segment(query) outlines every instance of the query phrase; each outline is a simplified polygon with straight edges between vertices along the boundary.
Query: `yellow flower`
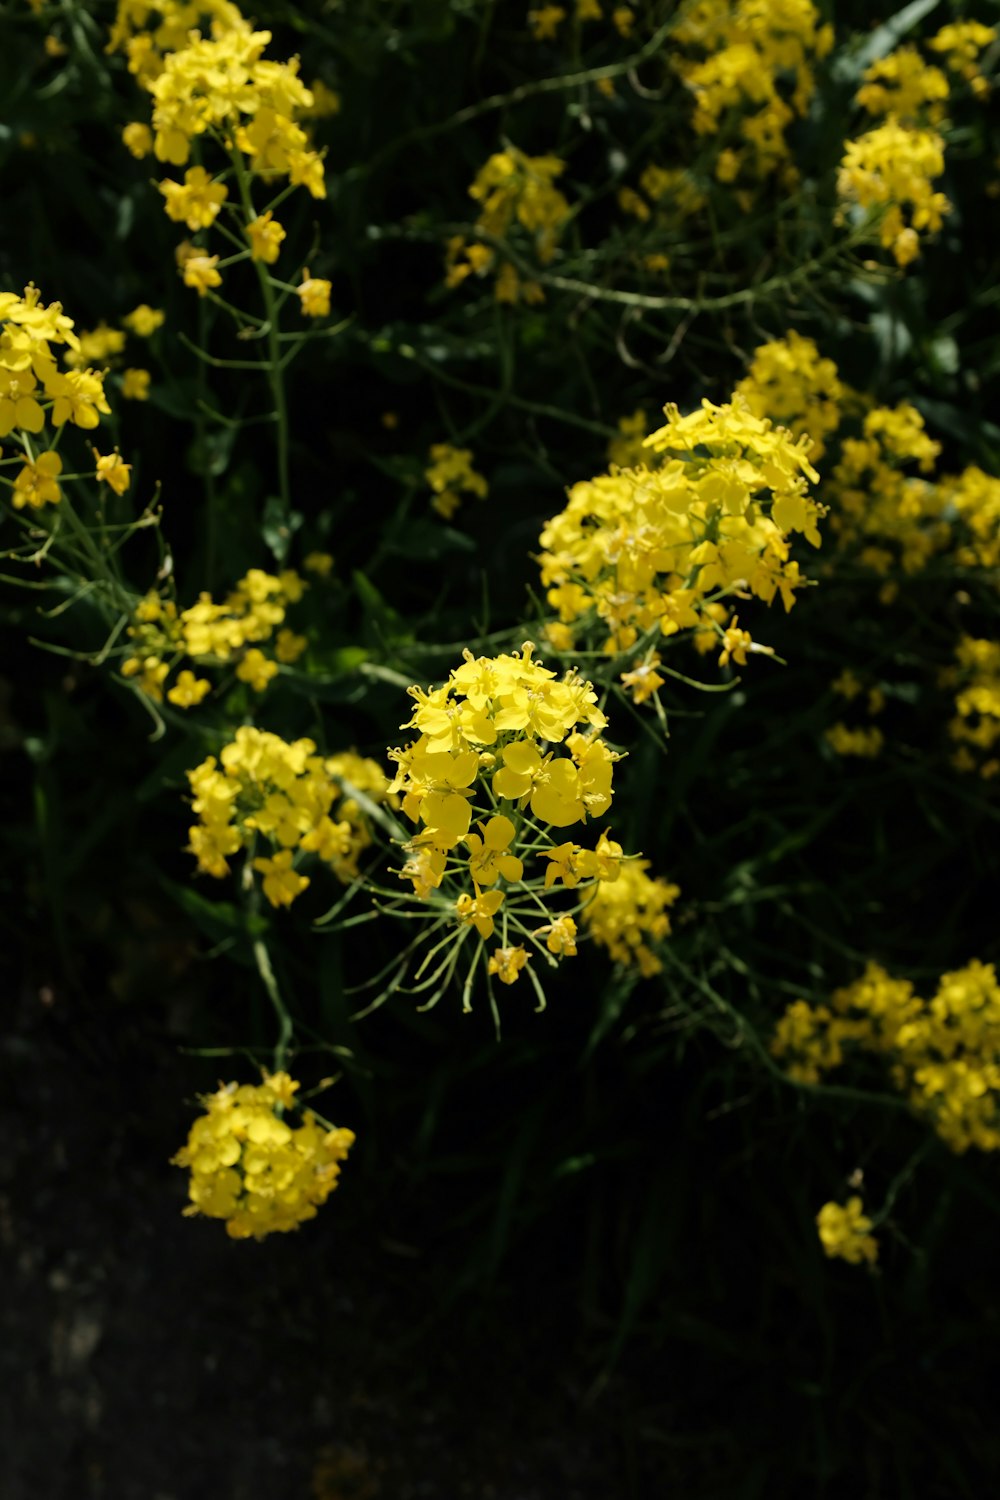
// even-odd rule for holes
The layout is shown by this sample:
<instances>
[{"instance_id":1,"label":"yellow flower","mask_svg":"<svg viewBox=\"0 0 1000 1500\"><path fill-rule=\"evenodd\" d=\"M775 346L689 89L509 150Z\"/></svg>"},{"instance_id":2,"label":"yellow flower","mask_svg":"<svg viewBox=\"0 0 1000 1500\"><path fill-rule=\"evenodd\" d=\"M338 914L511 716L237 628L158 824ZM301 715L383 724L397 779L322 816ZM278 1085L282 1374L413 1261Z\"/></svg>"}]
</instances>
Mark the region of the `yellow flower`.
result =
<instances>
[{"instance_id":1,"label":"yellow flower","mask_svg":"<svg viewBox=\"0 0 1000 1500\"><path fill-rule=\"evenodd\" d=\"M130 485L131 465L124 462L117 447L110 455L101 455L95 448L93 451L96 462L96 477L98 481L107 483L116 494L123 495Z\"/></svg>"},{"instance_id":2,"label":"yellow flower","mask_svg":"<svg viewBox=\"0 0 1000 1500\"><path fill-rule=\"evenodd\" d=\"M153 151L153 137L149 126L140 122L131 122L122 129L122 140L125 146L136 159L142 160Z\"/></svg>"},{"instance_id":3,"label":"yellow flower","mask_svg":"<svg viewBox=\"0 0 1000 1500\"><path fill-rule=\"evenodd\" d=\"M242 681L247 683L257 692L265 691L269 682L279 671L278 665L267 657L257 648L250 648L245 654L236 667L236 676Z\"/></svg>"},{"instance_id":4,"label":"yellow flower","mask_svg":"<svg viewBox=\"0 0 1000 1500\"><path fill-rule=\"evenodd\" d=\"M104 393L102 376L93 370L71 370L64 374L57 373L47 379L46 386L49 395L55 397L52 412L53 425L60 426L69 421L84 429L93 429L99 425L100 414L110 414L110 407Z\"/></svg>"},{"instance_id":5,"label":"yellow flower","mask_svg":"<svg viewBox=\"0 0 1000 1500\"><path fill-rule=\"evenodd\" d=\"M498 947L489 958L488 967L489 974L496 975L499 981L507 985L514 984L528 961L529 955L523 946Z\"/></svg>"},{"instance_id":6,"label":"yellow flower","mask_svg":"<svg viewBox=\"0 0 1000 1500\"><path fill-rule=\"evenodd\" d=\"M192 231L210 228L228 195L226 185L215 182L203 167L197 166L186 171L183 185L166 178L158 184L159 190L164 197L166 212L173 221L185 223Z\"/></svg>"},{"instance_id":7,"label":"yellow flower","mask_svg":"<svg viewBox=\"0 0 1000 1500\"><path fill-rule=\"evenodd\" d=\"M461 494L470 494L483 500L488 492L487 480L473 469L471 450L458 449L447 443L432 444L429 455L431 462L425 470L425 478L434 493L430 506L446 519L450 519L461 503Z\"/></svg>"},{"instance_id":8,"label":"yellow flower","mask_svg":"<svg viewBox=\"0 0 1000 1500\"><path fill-rule=\"evenodd\" d=\"M631 34L636 20L634 11L629 7L624 5L616 7L612 14L612 21L621 36L627 40Z\"/></svg>"},{"instance_id":9,"label":"yellow flower","mask_svg":"<svg viewBox=\"0 0 1000 1500\"><path fill-rule=\"evenodd\" d=\"M306 555L302 566L308 571L313 573L322 578L329 577L334 565L334 559L331 553L314 551Z\"/></svg>"},{"instance_id":10,"label":"yellow flower","mask_svg":"<svg viewBox=\"0 0 1000 1500\"><path fill-rule=\"evenodd\" d=\"M217 269L219 259L217 255L209 256L195 251L185 259L182 272L185 285L195 289L199 296L204 296L210 288L222 285L222 279Z\"/></svg>"},{"instance_id":11,"label":"yellow flower","mask_svg":"<svg viewBox=\"0 0 1000 1500\"><path fill-rule=\"evenodd\" d=\"M259 857L253 860L253 868L264 875L263 888L265 896L273 906L290 905L309 885L309 879L298 874L292 867L293 853L292 849L281 849L272 857Z\"/></svg>"},{"instance_id":12,"label":"yellow flower","mask_svg":"<svg viewBox=\"0 0 1000 1500\"><path fill-rule=\"evenodd\" d=\"M198 705L211 690L211 684L208 680L196 678L190 670L183 670L178 674L175 684L167 693L167 699L176 706L186 709Z\"/></svg>"},{"instance_id":13,"label":"yellow flower","mask_svg":"<svg viewBox=\"0 0 1000 1500\"><path fill-rule=\"evenodd\" d=\"M500 877L509 882L519 882L523 875L523 864L521 860L507 851L515 836L515 827L509 818L501 815L490 819L488 823L478 825L482 831L482 837L476 834L467 834L464 839L470 853L469 866L471 876L476 886L492 886Z\"/></svg>"},{"instance_id":14,"label":"yellow flower","mask_svg":"<svg viewBox=\"0 0 1000 1500\"><path fill-rule=\"evenodd\" d=\"M482 893L477 891L474 898L464 893L457 898L455 909L459 921L464 924L471 923L484 940L492 936L495 924L494 918L504 899L504 894L496 889Z\"/></svg>"},{"instance_id":15,"label":"yellow flower","mask_svg":"<svg viewBox=\"0 0 1000 1500\"><path fill-rule=\"evenodd\" d=\"M63 468L61 456L53 450L40 453L33 461L28 461L15 478L11 502L18 510L28 506L39 510L46 504L57 504L61 498L61 490L56 478Z\"/></svg>"},{"instance_id":16,"label":"yellow flower","mask_svg":"<svg viewBox=\"0 0 1000 1500\"><path fill-rule=\"evenodd\" d=\"M563 915L544 927L537 929L536 936L545 937L547 949L554 955L568 957L577 955L576 939L577 929L574 919Z\"/></svg>"},{"instance_id":17,"label":"yellow flower","mask_svg":"<svg viewBox=\"0 0 1000 1500\"><path fill-rule=\"evenodd\" d=\"M659 654L653 651L645 661L636 661L632 670L621 675L622 684L630 691L634 703L640 705L656 694L666 681L655 669L662 662Z\"/></svg>"},{"instance_id":18,"label":"yellow flower","mask_svg":"<svg viewBox=\"0 0 1000 1500\"><path fill-rule=\"evenodd\" d=\"M308 647L308 641L307 636L296 634L287 628L283 628L278 633L275 640L275 654L278 661L283 664L291 664L298 660Z\"/></svg>"},{"instance_id":19,"label":"yellow flower","mask_svg":"<svg viewBox=\"0 0 1000 1500\"><path fill-rule=\"evenodd\" d=\"M140 368L128 368L123 372L122 381L122 395L124 399L144 401L148 399L151 379L150 371Z\"/></svg>"},{"instance_id":20,"label":"yellow flower","mask_svg":"<svg viewBox=\"0 0 1000 1500\"><path fill-rule=\"evenodd\" d=\"M818 1232L825 1254L830 1258L839 1257L853 1264L859 1264L865 1261L874 1265L878 1255L878 1243L871 1233L872 1221L862 1212L862 1199L853 1195L844 1206L831 1202L823 1205L816 1217Z\"/></svg>"},{"instance_id":21,"label":"yellow flower","mask_svg":"<svg viewBox=\"0 0 1000 1500\"><path fill-rule=\"evenodd\" d=\"M281 245L287 234L282 225L273 219L272 211L267 211L246 225L246 233L250 243L252 259L261 261L267 264L273 264L278 258Z\"/></svg>"},{"instance_id":22,"label":"yellow flower","mask_svg":"<svg viewBox=\"0 0 1000 1500\"><path fill-rule=\"evenodd\" d=\"M554 39L560 25L566 16L566 11L562 6L550 4L544 6L537 10L528 11L528 23L534 39L538 41Z\"/></svg>"},{"instance_id":23,"label":"yellow flower","mask_svg":"<svg viewBox=\"0 0 1000 1500\"><path fill-rule=\"evenodd\" d=\"M148 338L161 327L165 320L165 314L162 310L156 309L147 304L140 304L122 319L123 324L139 337Z\"/></svg>"},{"instance_id":24,"label":"yellow flower","mask_svg":"<svg viewBox=\"0 0 1000 1500\"><path fill-rule=\"evenodd\" d=\"M309 270L305 268L302 273L302 281L297 290L303 314L311 318L323 318L329 316L332 285L328 279L311 277Z\"/></svg>"}]
</instances>

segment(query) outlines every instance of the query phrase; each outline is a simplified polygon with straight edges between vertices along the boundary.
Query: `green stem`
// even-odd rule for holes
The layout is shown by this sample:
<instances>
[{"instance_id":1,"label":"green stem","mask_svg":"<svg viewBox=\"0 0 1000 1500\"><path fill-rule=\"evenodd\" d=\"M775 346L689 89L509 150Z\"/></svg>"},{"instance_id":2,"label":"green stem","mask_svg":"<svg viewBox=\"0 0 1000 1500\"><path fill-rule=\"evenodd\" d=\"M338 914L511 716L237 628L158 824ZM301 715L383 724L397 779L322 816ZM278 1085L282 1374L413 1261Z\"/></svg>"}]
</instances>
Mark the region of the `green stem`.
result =
<instances>
[{"instance_id":1,"label":"green stem","mask_svg":"<svg viewBox=\"0 0 1000 1500\"><path fill-rule=\"evenodd\" d=\"M273 970L267 948L262 940L258 939L253 942L252 949L259 975L278 1018L279 1026L278 1038L274 1048L274 1071L278 1072L284 1069L288 1048L293 1032L293 1025L291 1017L282 999Z\"/></svg>"},{"instance_id":2,"label":"green stem","mask_svg":"<svg viewBox=\"0 0 1000 1500\"><path fill-rule=\"evenodd\" d=\"M265 264L254 258L253 263L260 285L265 314L268 358L266 362L274 407L278 446L278 486L283 513L287 517L291 509L289 469L289 429L287 404L283 373L282 353L279 340L279 321L274 289ZM241 153L233 147L231 155L247 225L256 217L250 189L249 179Z\"/></svg>"}]
</instances>

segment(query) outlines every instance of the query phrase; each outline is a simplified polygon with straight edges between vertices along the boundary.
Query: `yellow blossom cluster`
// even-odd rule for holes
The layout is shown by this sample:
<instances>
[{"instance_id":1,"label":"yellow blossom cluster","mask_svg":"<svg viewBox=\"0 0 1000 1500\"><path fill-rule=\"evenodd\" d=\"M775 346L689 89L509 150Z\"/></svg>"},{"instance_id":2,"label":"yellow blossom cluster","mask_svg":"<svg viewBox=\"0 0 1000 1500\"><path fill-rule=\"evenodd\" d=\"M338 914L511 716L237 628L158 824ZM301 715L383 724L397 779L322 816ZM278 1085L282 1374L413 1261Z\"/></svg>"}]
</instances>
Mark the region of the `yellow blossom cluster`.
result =
<instances>
[{"instance_id":1,"label":"yellow blossom cluster","mask_svg":"<svg viewBox=\"0 0 1000 1500\"><path fill-rule=\"evenodd\" d=\"M291 1231L313 1217L337 1186L341 1165L355 1140L352 1130L323 1127L307 1109L299 1126L289 1124L283 1113L296 1107L295 1094L301 1086L284 1071L264 1076L260 1085L228 1084L202 1100L204 1111L193 1123L185 1146L173 1158L174 1164L189 1169L189 1204L184 1213L225 1220L227 1233L234 1239L261 1239L270 1233Z\"/></svg>"},{"instance_id":2,"label":"yellow blossom cluster","mask_svg":"<svg viewBox=\"0 0 1000 1500\"><path fill-rule=\"evenodd\" d=\"M636 967L645 978L661 972L662 964L650 944L662 941L671 931L669 911L680 895L680 887L648 874L649 861L639 859L623 862L614 881L599 881L592 897L583 910L583 917L589 936L617 962L630 967Z\"/></svg>"},{"instance_id":3,"label":"yellow blossom cluster","mask_svg":"<svg viewBox=\"0 0 1000 1500\"><path fill-rule=\"evenodd\" d=\"M837 188L843 212L852 205L877 222L881 246L892 252L898 264L905 267L920 255L920 236L938 233L951 206L946 196L933 188L933 182L944 172L944 143L942 137L932 129L911 127L891 117L855 140L847 141L838 176Z\"/></svg>"},{"instance_id":4,"label":"yellow blossom cluster","mask_svg":"<svg viewBox=\"0 0 1000 1500\"><path fill-rule=\"evenodd\" d=\"M755 416L769 418L796 437L806 436L812 439L811 460L816 465L824 457L827 438L841 425L843 407L850 394L841 382L835 362L822 356L814 340L791 330L782 338L769 341L754 350L746 377L736 386L736 393L743 397Z\"/></svg>"},{"instance_id":5,"label":"yellow blossom cluster","mask_svg":"<svg viewBox=\"0 0 1000 1500\"><path fill-rule=\"evenodd\" d=\"M188 773L198 822L189 830L189 851L196 856L199 871L219 879L229 872L228 859L243 849L255 850L263 839L276 852L253 857L253 869L263 876L263 895L274 906L290 905L311 882L296 869L296 856L312 854L331 867L345 884L358 876L358 857L372 842L364 804L376 805L389 799L388 781L376 763L349 752L329 757L319 755L314 741L305 738L289 743L272 733L245 725L236 730L233 740Z\"/></svg>"},{"instance_id":6,"label":"yellow blossom cluster","mask_svg":"<svg viewBox=\"0 0 1000 1500\"><path fill-rule=\"evenodd\" d=\"M829 1258L841 1258L852 1264L867 1263L874 1266L878 1255L878 1242L871 1232L873 1225L872 1220L864 1214L862 1200L859 1196L851 1196L845 1205L829 1202L823 1205L816 1216L817 1229L824 1252Z\"/></svg>"},{"instance_id":7,"label":"yellow blossom cluster","mask_svg":"<svg viewBox=\"0 0 1000 1500\"><path fill-rule=\"evenodd\" d=\"M925 62L914 45L906 45L871 63L864 73L861 87L856 96L856 103L872 116L891 116L904 125L925 122L937 125L943 120L949 92L948 78L940 69Z\"/></svg>"},{"instance_id":8,"label":"yellow blossom cluster","mask_svg":"<svg viewBox=\"0 0 1000 1500\"><path fill-rule=\"evenodd\" d=\"M79 353L80 340L73 330L74 322L63 313L61 303L44 305L35 286L27 287L22 297L10 292L0 293L0 438L16 430L33 436L41 433L47 421L57 428L69 422L87 430L97 427L101 415L111 413L103 389L103 375L91 368L59 369L53 346L62 346L72 358Z\"/></svg>"},{"instance_id":9,"label":"yellow blossom cluster","mask_svg":"<svg viewBox=\"0 0 1000 1500\"><path fill-rule=\"evenodd\" d=\"M833 993L829 1006L796 1000L779 1020L770 1049L785 1064L791 1077L813 1085L846 1061L853 1052L875 1053L887 1061L894 1086L905 1094L914 1110L927 1119L952 1150L960 1153L972 1147L986 1151L1000 1149L1000 987L994 967L973 959L965 968L943 975L930 1001L918 996L910 982L892 978L881 966L870 962L860 980Z\"/></svg>"},{"instance_id":10,"label":"yellow blossom cluster","mask_svg":"<svg viewBox=\"0 0 1000 1500\"><path fill-rule=\"evenodd\" d=\"M168 216L194 233L210 229L222 212L231 213L249 258L269 266L277 260L287 233L270 208L259 213L253 208L247 179L253 177L271 186L286 178L290 186L303 186L317 200L326 197L323 161L302 121L330 112L337 100L325 86L318 96L301 82L298 59L281 62L265 57L272 33L254 29L229 0L161 0L157 5L140 0L121 0L108 49L125 51L130 69L152 98L152 127L133 121L122 134L128 149L139 159L153 152L157 160L185 170L182 181L167 177L158 184ZM186 242L178 251L178 265L185 284L204 296L222 284L219 257ZM223 149L236 184L239 206L230 201L230 185L198 161L187 164L211 140ZM325 316L329 310L329 282L310 279L307 271L299 294L305 316Z\"/></svg>"},{"instance_id":11,"label":"yellow blossom cluster","mask_svg":"<svg viewBox=\"0 0 1000 1500\"><path fill-rule=\"evenodd\" d=\"M204 591L193 605L179 611L174 601L152 591L138 602L128 632L132 644L120 670L125 677L134 678L141 691L158 703L163 697L180 709L196 706L211 690L211 683L184 667L168 690L164 685L172 669L186 657L202 668L234 662L236 677L261 693L283 665L295 663L307 647L307 639L284 626L288 607L300 600L308 584L291 568L276 575L252 568L220 602ZM272 642L273 656L261 651L261 645Z\"/></svg>"},{"instance_id":12,"label":"yellow blossom cluster","mask_svg":"<svg viewBox=\"0 0 1000 1500\"><path fill-rule=\"evenodd\" d=\"M668 405L666 424L643 441L648 462L573 485L566 508L547 524L541 536L540 567L547 601L559 617L546 628L555 648L572 651L580 635L595 636L607 654L620 654L642 642L688 630L704 633L699 646L722 642L725 659L755 647L744 629L723 642L730 611L717 602L728 595L754 596L769 605L779 594L788 610L805 581L790 554L792 533L801 533L817 547L822 509L807 491L817 476L808 459L809 443L755 415L740 396L728 406L708 403L686 417Z\"/></svg>"},{"instance_id":13,"label":"yellow blossom cluster","mask_svg":"<svg viewBox=\"0 0 1000 1500\"><path fill-rule=\"evenodd\" d=\"M272 33L253 30L234 5L217 6L209 36L190 28L162 25L151 31L115 25L110 46L125 48L130 68L152 97L153 150L157 160L182 167L190 160L192 142L209 133L222 138L232 133L254 172L265 178L287 177L292 184L304 184L317 199L325 196L322 162L297 119L314 108L313 94L300 80L298 61L278 62L264 57ZM210 6L165 7L189 12ZM149 20L156 14L154 7L142 6ZM123 0L135 17L138 8Z\"/></svg>"},{"instance_id":14,"label":"yellow blossom cluster","mask_svg":"<svg viewBox=\"0 0 1000 1500\"><path fill-rule=\"evenodd\" d=\"M246 31L249 27L236 4L229 0L119 0L107 47L108 53L124 52L130 70L145 88L163 71L165 55L187 46L192 30L218 38L229 30Z\"/></svg>"},{"instance_id":15,"label":"yellow blossom cluster","mask_svg":"<svg viewBox=\"0 0 1000 1500\"><path fill-rule=\"evenodd\" d=\"M670 63L695 100L693 126L698 135L736 141L736 146L723 144L716 159L716 176L723 182L757 181L784 167L788 186L795 181L786 133L796 118L805 116L815 89L814 64L828 55L833 43L833 28L821 22L820 12L812 0L697 0L682 11L671 38L677 50Z\"/></svg>"},{"instance_id":16,"label":"yellow blossom cluster","mask_svg":"<svg viewBox=\"0 0 1000 1500\"><path fill-rule=\"evenodd\" d=\"M955 768L964 772L976 771L984 780L1000 776L1000 642L961 636L955 651L957 668L953 675L956 680L955 711L947 731L957 747L951 759Z\"/></svg>"},{"instance_id":17,"label":"yellow blossom cluster","mask_svg":"<svg viewBox=\"0 0 1000 1500\"><path fill-rule=\"evenodd\" d=\"M571 212L565 196L553 185L565 169L565 162L552 155L530 157L511 145L490 157L477 174L468 193L481 207L474 226L485 236L502 241L517 224L531 236L537 258L544 266L554 258L560 230ZM495 296L501 303L538 302L544 297L538 282L522 280L510 262L499 260L497 250L486 242L470 242L463 236L456 236L448 241L446 252L446 286L455 287L471 275L481 276L496 271Z\"/></svg>"},{"instance_id":18,"label":"yellow blossom cluster","mask_svg":"<svg viewBox=\"0 0 1000 1500\"><path fill-rule=\"evenodd\" d=\"M939 481L945 515L950 515L962 524L954 550L955 561L962 567L992 571L1000 570L1000 478L987 474L976 466L970 466L957 476L943 476Z\"/></svg>"},{"instance_id":19,"label":"yellow blossom cluster","mask_svg":"<svg viewBox=\"0 0 1000 1500\"><path fill-rule=\"evenodd\" d=\"M434 494L430 504L444 519L450 520L460 506L463 493L485 500L488 492L487 480L472 467L472 454L470 450L457 448L447 443L432 444L429 454L430 461L423 475Z\"/></svg>"},{"instance_id":20,"label":"yellow blossom cluster","mask_svg":"<svg viewBox=\"0 0 1000 1500\"><path fill-rule=\"evenodd\" d=\"M21 465L12 480L0 473L0 482L9 492L13 508L41 510L62 500L63 458L45 432L47 424L58 430L68 423L92 431L111 410L104 390L104 373L86 364L87 352L60 304L43 305L38 290L30 285L21 296L8 292L0 293L0 439L13 435L19 451L0 463ZM102 456L95 450L95 478L108 483L119 495L127 486L130 466L122 462L119 452ZM70 368L59 369L59 355Z\"/></svg>"},{"instance_id":21,"label":"yellow blossom cluster","mask_svg":"<svg viewBox=\"0 0 1000 1500\"><path fill-rule=\"evenodd\" d=\"M905 574L914 574L925 568L930 558L950 545L952 533L945 515L946 494L930 477L941 446L926 433L923 417L911 404L901 403L895 407L874 407L863 416L860 437L842 437L839 460L832 471L826 492L831 500L831 530L839 546L854 553L862 565L883 576L900 569ZM905 473L904 468L915 464L920 474ZM892 598L893 585L882 592L885 600Z\"/></svg>"},{"instance_id":22,"label":"yellow blossom cluster","mask_svg":"<svg viewBox=\"0 0 1000 1500\"><path fill-rule=\"evenodd\" d=\"M976 21L961 21L947 24L929 41L928 46L940 56L948 69L956 73L969 85L976 96L983 97L989 92L989 85L979 66L980 54L996 40L998 33L997 27L985 25Z\"/></svg>"},{"instance_id":23,"label":"yellow blossom cluster","mask_svg":"<svg viewBox=\"0 0 1000 1500\"><path fill-rule=\"evenodd\" d=\"M613 766L618 757L600 736L607 723L591 685L572 671L559 676L536 660L529 642L519 652L475 659L470 652L439 689L411 688L416 707L407 725L419 738L389 753L398 770L389 790L400 795L403 813L419 830L402 845L407 859L398 874L446 932L460 931L444 961L452 974L459 947L472 930L479 937L465 993L485 944L501 929L500 945L487 960L488 975L510 985L525 971L539 989L531 959L549 967L577 953L577 916L582 912L589 931L621 961L638 964L644 973L655 972L641 936L661 937L669 928L662 910L672 897L644 875L645 864L625 859L621 847L604 831L592 849L570 840L554 844L552 832L604 816L611 804ZM591 930L590 905L626 881L617 909L605 900Z\"/></svg>"},{"instance_id":24,"label":"yellow blossom cluster","mask_svg":"<svg viewBox=\"0 0 1000 1500\"><path fill-rule=\"evenodd\" d=\"M823 497L830 502L829 528L839 548L850 552L861 565L886 579L881 591L882 602L890 602L898 589L893 574L916 575L945 552L958 567L990 572L1000 567L1000 480L971 465L956 477L933 473L942 446L927 433L923 417L913 405L873 406L841 381L834 361L821 357L814 342L791 331L784 337L756 348L747 375L737 389L755 413L783 423L793 433L808 432L814 439L813 460L822 461L828 444L836 443L836 460L824 478Z\"/></svg>"}]
</instances>

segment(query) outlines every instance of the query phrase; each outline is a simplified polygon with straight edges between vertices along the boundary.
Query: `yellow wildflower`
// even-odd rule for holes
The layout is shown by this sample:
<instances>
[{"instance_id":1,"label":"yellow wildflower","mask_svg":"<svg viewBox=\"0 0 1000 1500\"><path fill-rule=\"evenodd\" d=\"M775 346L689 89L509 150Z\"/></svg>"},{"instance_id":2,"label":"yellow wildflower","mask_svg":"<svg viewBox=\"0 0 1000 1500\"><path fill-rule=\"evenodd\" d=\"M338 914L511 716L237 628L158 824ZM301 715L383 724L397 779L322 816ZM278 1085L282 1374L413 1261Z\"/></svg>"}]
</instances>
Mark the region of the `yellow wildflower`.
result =
<instances>
[{"instance_id":1,"label":"yellow wildflower","mask_svg":"<svg viewBox=\"0 0 1000 1500\"><path fill-rule=\"evenodd\" d=\"M151 380L150 371L140 368L127 368L122 374L122 395L124 399L144 401L148 399Z\"/></svg>"}]
</instances>

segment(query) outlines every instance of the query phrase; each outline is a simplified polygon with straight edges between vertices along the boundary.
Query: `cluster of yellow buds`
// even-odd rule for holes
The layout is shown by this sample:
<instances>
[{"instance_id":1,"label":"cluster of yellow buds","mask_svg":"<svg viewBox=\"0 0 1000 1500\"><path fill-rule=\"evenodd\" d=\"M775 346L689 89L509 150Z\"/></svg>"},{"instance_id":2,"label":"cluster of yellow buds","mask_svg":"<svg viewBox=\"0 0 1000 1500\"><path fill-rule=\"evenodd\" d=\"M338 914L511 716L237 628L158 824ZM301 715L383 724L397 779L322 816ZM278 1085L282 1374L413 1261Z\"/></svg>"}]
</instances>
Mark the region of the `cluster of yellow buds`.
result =
<instances>
[{"instance_id":1,"label":"cluster of yellow buds","mask_svg":"<svg viewBox=\"0 0 1000 1500\"><path fill-rule=\"evenodd\" d=\"M929 1120L938 1134L953 1151L1000 1149L1000 987L994 967L973 959L965 968L944 975L930 1001L917 996L910 982L892 978L881 966L870 962L860 980L833 993L829 1005L812 1005L802 999L792 1003L778 1023L771 1046L772 1054L785 1063L791 1077L814 1084L843 1064L854 1050L882 1055L889 1064L893 1085L906 1095L915 1112Z\"/></svg>"},{"instance_id":2,"label":"cluster of yellow buds","mask_svg":"<svg viewBox=\"0 0 1000 1500\"><path fill-rule=\"evenodd\" d=\"M534 249L541 264L550 263L555 254L560 231L570 214L569 202L554 185L565 169L565 162L554 156L529 157L513 146L491 156L477 174L468 193L481 206L475 227L491 239L503 240L517 224L532 237ZM498 301L512 303L542 301L544 293L536 281L523 281L509 261L498 262L497 250L485 243L469 243L464 236L457 236L448 241L446 257L446 286L455 287L471 275L482 276L496 270L495 294Z\"/></svg>"},{"instance_id":3,"label":"cluster of yellow buds","mask_svg":"<svg viewBox=\"0 0 1000 1500\"><path fill-rule=\"evenodd\" d=\"M199 871L219 879L229 873L228 859L241 850L271 847L275 852L253 856L252 868L263 877L263 894L273 907L290 905L311 883L296 866L303 855L314 855L346 883L357 877L359 855L373 842L366 808L389 800L388 781L376 763L349 752L323 758L312 740L304 738L291 742L250 726L240 726L233 740L188 773L198 822L189 830L189 851L196 856Z\"/></svg>"},{"instance_id":4,"label":"cluster of yellow buds","mask_svg":"<svg viewBox=\"0 0 1000 1500\"><path fill-rule=\"evenodd\" d=\"M741 397L718 407L707 401L696 412L682 417L675 406L665 407L667 423L644 440L647 462L573 485L566 508L547 524L541 536L541 576L548 603L559 616L545 628L557 650L573 651L581 634L613 656L687 630L699 632L698 647L722 644L724 665L732 656L742 664L747 650L759 650L719 601L729 596L756 597L769 605L779 593L787 610L805 581L790 554L791 534L797 532L818 547L821 506L808 494L808 484L818 477L809 460L809 439L792 435L753 413ZM650 680L643 669L659 664L648 657L638 659L625 686L642 688L635 695L641 702Z\"/></svg>"},{"instance_id":5,"label":"cluster of yellow buds","mask_svg":"<svg viewBox=\"0 0 1000 1500\"><path fill-rule=\"evenodd\" d=\"M296 1106L295 1094L301 1086L284 1071L264 1076L260 1085L227 1084L203 1099L204 1113L193 1122L186 1145L173 1158L174 1164L189 1169L189 1204L184 1213L225 1220L227 1233L234 1239L261 1239L270 1233L291 1231L313 1217L337 1186L341 1167L355 1140L353 1131L322 1126L311 1111L304 1111L301 1125L290 1125L282 1115Z\"/></svg>"},{"instance_id":6,"label":"cluster of yellow buds","mask_svg":"<svg viewBox=\"0 0 1000 1500\"><path fill-rule=\"evenodd\" d=\"M488 491L487 480L473 468L471 450L457 448L447 443L432 444L429 455L430 461L424 476L433 493L431 505L444 519L450 520L460 506L463 493L479 499L486 498Z\"/></svg>"},{"instance_id":7,"label":"cluster of yellow buds","mask_svg":"<svg viewBox=\"0 0 1000 1500\"><path fill-rule=\"evenodd\" d=\"M211 692L211 682L186 667L179 671L170 689L164 686L173 668L187 657L201 669L234 662L236 677L261 693L284 665L295 663L307 647L307 639L284 626L288 607L300 600L308 584L292 569L274 575L252 568L222 601L214 601L209 593L202 593L196 603L180 611L173 600L153 591L139 601L128 631L132 644L121 668L123 676L134 679L142 692L159 703L165 696L174 706L186 709L197 705ZM260 650L264 643L270 643L272 655Z\"/></svg>"},{"instance_id":8,"label":"cluster of yellow buds","mask_svg":"<svg viewBox=\"0 0 1000 1500\"><path fill-rule=\"evenodd\" d=\"M474 931L479 940L467 972L464 996L466 1007L477 963L499 927L501 942L487 958L487 973L510 985L526 972L542 999L541 987L530 961L536 954L549 967L576 953L577 915L590 922L590 902L608 887L613 890L633 867L606 831L590 849L570 840L555 844L552 833L605 815L612 801L612 768L618 757L600 736L607 723L591 684L571 671L560 677L535 659L531 642L518 652L485 659L470 654L438 689L410 688L417 705L407 726L420 732L415 742L389 752L398 769L390 790L401 795L403 812L420 830L402 846L408 858L399 874L435 918L430 937L443 928L446 955L426 985L442 989L454 975L463 942ZM621 961L644 963L636 942L625 934L626 918L613 919L609 911L597 920L601 940ZM651 914L644 930L659 938L668 929ZM634 892L621 906L642 907Z\"/></svg>"}]
</instances>

